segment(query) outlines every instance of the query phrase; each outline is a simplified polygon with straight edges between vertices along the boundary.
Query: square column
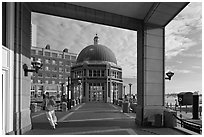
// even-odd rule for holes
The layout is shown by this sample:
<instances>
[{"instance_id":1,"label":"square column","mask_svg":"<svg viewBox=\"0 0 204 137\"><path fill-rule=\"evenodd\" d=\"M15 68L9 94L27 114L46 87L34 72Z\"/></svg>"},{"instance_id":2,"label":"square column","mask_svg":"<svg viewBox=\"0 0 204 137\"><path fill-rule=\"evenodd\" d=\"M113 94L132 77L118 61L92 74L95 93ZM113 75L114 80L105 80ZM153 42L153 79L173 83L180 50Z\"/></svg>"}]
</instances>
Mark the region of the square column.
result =
<instances>
[{"instance_id":1,"label":"square column","mask_svg":"<svg viewBox=\"0 0 204 137\"><path fill-rule=\"evenodd\" d=\"M138 36L137 51L137 100L138 104L135 122L139 125L145 125L148 123L153 121L155 113L156 114L162 114L164 109L164 79L165 81L164 74L164 56L165 52L164 31L165 31L163 27L160 27L152 25L144 25L137 31Z\"/></svg>"}]
</instances>

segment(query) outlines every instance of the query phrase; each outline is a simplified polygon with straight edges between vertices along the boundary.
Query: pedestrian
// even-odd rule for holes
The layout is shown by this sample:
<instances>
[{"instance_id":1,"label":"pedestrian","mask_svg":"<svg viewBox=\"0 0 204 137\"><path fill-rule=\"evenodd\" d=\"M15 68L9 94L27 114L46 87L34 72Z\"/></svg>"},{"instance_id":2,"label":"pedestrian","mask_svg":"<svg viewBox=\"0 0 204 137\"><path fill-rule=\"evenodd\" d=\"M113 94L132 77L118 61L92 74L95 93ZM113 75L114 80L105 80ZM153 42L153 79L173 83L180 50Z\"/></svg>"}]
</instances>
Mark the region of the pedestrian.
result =
<instances>
[{"instance_id":1,"label":"pedestrian","mask_svg":"<svg viewBox=\"0 0 204 137\"><path fill-rule=\"evenodd\" d=\"M57 125L57 118L55 114L55 104L56 106L55 98L56 97L52 96L47 100L46 101L46 106L45 111L46 109L46 115L49 122L53 129L55 129Z\"/></svg>"}]
</instances>

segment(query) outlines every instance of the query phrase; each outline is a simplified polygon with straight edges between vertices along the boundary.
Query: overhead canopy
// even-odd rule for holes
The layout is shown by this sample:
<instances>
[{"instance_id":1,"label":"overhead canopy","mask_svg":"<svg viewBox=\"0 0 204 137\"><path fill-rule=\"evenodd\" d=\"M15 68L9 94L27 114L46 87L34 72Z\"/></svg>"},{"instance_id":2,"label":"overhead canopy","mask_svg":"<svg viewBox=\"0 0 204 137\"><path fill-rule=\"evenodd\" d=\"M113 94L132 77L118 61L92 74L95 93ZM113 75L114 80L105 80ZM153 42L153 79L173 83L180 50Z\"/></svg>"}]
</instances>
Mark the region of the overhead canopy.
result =
<instances>
[{"instance_id":1,"label":"overhead canopy","mask_svg":"<svg viewBox=\"0 0 204 137\"><path fill-rule=\"evenodd\" d=\"M34 2L28 4L32 11L37 12L48 14L80 20L97 23L107 25L130 29L137 30L139 24L144 23L148 23L153 24L164 27L189 3L187 2L132 2L65 2L67 3L60 2L56 2L42 3Z\"/></svg>"},{"instance_id":2,"label":"overhead canopy","mask_svg":"<svg viewBox=\"0 0 204 137\"><path fill-rule=\"evenodd\" d=\"M72 4L80 6L94 9L107 12L132 18L140 20L144 20L146 23L150 23L155 24L162 26L166 26L179 12L189 3L183 2L137 2L86 2L88 3L82 2L73 3Z\"/></svg>"}]
</instances>

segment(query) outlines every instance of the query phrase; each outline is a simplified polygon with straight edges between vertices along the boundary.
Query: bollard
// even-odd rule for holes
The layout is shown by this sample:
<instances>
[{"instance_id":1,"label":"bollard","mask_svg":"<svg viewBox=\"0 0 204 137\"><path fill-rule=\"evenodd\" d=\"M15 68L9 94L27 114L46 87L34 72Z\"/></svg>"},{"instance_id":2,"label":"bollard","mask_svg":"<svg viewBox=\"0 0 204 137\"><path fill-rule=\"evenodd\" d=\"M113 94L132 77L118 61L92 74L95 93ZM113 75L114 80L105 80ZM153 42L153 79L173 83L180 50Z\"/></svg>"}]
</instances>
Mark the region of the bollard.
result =
<instances>
[{"instance_id":1,"label":"bollard","mask_svg":"<svg viewBox=\"0 0 204 137\"><path fill-rule=\"evenodd\" d=\"M197 92L196 92L194 93L193 94L193 110L192 115L193 113L193 119L199 119L198 113L199 103L199 96Z\"/></svg>"},{"instance_id":2,"label":"bollard","mask_svg":"<svg viewBox=\"0 0 204 137\"><path fill-rule=\"evenodd\" d=\"M130 103L128 102L124 102L122 107L123 109L123 113L129 113L130 105Z\"/></svg>"},{"instance_id":3,"label":"bollard","mask_svg":"<svg viewBox=\"0 0 204 137\"><path fill-rule=\"evenodd\" d=\"M67 111L67 103L66 102L62 102L62 111Z\"/></svg>"}]
</instances>

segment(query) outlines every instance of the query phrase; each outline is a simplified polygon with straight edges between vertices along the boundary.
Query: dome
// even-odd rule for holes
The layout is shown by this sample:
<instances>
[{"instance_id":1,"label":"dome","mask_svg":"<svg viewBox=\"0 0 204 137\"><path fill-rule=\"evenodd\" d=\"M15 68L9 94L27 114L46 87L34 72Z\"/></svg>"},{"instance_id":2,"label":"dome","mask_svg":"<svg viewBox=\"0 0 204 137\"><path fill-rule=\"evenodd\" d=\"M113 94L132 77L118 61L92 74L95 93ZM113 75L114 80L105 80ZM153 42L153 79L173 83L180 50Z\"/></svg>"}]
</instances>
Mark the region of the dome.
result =
<instances>
[{"instance_id":1,"label":"dome","mask_svg":"<svg viewBox=\"0 0 204 137\"><path fill-rule=\"evenodd\" d=\"M98 44L94 45L90 45L84 48L79 54L77 58L77 63L80 63L86 61L106 61L111 62L117 64L117 62L116 58L114 54L110 49L105 46Z\"/></svg>"}]
</instances>

